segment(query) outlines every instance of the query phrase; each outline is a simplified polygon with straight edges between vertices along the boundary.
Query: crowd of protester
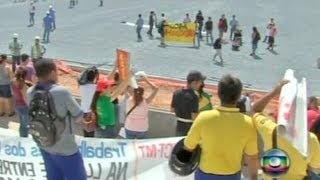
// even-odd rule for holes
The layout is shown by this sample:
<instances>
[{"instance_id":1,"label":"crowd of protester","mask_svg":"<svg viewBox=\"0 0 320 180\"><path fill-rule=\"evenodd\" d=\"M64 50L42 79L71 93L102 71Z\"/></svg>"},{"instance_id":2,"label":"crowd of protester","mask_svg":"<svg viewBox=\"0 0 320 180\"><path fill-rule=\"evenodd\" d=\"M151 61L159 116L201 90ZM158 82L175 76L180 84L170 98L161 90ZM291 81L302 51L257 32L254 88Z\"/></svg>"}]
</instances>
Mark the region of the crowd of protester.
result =
<instances>
[{"instance_id":1,"label":"crowd of protester","mask_svg":"<svg viewBox=\"0 0 320 180\"><path fill-rule=\"evenodd\" d=\"M8 65L6 55L1 55L0 66L0 107L2 116L13 116L15 110L20 120L20 137L27 137L30 114L29 106L34 95L34 90L38 88L47 88L52 95L57 113L63 117L69 127L64 130L59 141L54 146L41 148L41 152L46 164L49 179L56 179L56 177L76 177L69 173L77 171L77 179L84 179L85 172L81 155L80 155L73 137L74 122L82 124L84 137L109 138L119 138L119 131L123 128L125 133L124 138L131 139L143 139L148 138L149 122L149 117L148 113L150 104L158 92L158 87L151 82L145 73L135 74L131 72L129 77L125 80L121 80L115 64L115 68L104 78L94 66L84 70L78 80L81 99L81 106L77 103L68 89L58 84L58 69L52 60L44 59L37 61L34 65L27 54L21 54L22 63L16 67L15 73ZM286 82L282 81L275 89L260 99L255 99L253 93L242 92L242 85L240 80L230 75L223 76L218 85L218 97L222 103L216 107L212 103L212 95L204 90L206 77L200 71L191 71L187 76L187 83L185 87L174 92L171 104L171 111L177 116L176 136L186 136L185 143L186 149L191 151L201 142L203 151L200 166L196 173L199 178L207 176L223 174L238 177L243 164L242 155L246 159L245 164L250 170L252 179L256 175L258 152L257 136L256 132L258 131L263 143L264 150L269 149L270 143L268 139L272 130L276 125L275 118L262 112L270 100L278 96L282 87ZM283 139L279 139L279 146L288 153L292 159L291 170L287 177L299 176L301 177L307 175L301 171L311 170L317 172L320 168L320 152L319 139L320 120L318 102L317 98L312 96L308 102L308 121L310 133L310 156L306 159L301 159L302 155L288 142ZM227 144L216 149L222 143L217 139L219 134L225 134ZM142 84L151 86L151 92L146 94ZM226 153L223 159L219 159L214 153L206 152ZM227 157L232 157L232 164L227 164L222 167ZM212 165L211 161L219 162L219 167ZM67 121L68 112L74 121ZM60 166L66 167L62 172ZM70 166L76 162L77 166ZM59 160L58 164L54 159ZM75 158L67 159L71 156Z\"/></svg>"}]
</instances>

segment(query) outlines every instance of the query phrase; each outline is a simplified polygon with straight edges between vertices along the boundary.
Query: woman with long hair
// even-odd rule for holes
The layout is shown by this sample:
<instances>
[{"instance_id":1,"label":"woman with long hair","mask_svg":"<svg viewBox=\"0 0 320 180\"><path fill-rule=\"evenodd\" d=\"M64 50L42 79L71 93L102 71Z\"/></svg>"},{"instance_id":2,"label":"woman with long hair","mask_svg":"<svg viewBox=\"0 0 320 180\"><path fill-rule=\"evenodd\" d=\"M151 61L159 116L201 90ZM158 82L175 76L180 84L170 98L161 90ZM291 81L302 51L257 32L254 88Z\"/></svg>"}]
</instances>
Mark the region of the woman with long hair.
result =
<instances>
[{"instance_id":1,"label":"woman with long hair","mask_svg":"<svg viewBox=\"0 0 320 180\"><path fill-rule=\"evenodd\" d=\"M20 123L19 134L20 132L20 137L28 137L28 130L27 126L28 122L28 108L26 98L26 94L28 86L27 85L25 81L26 81L27 71L28 70L23 67L19 67L16 72L12 82L11 85L12 92L15 98L14 97L15 103L15 109L19 117Z\"/></svg>"},{"instance_id":2,"label":"woman with long hair","mask_svg":"<svg viewBox=\"0 0 320 180\"><path fill-rule=\"evenodd\" d=\"M149 128L148 109L149 105L152 101L156 95L158 91L158 87L157 87L149 81L146 77L142 77L142 80L146 82L147 84L151 86L152 90L151 94L146 98L144 96L144 90L141 86L133 90L133 93L127 102L127 115L125 123L125 127L126 137L128 139L142 139L146 138L146 135Z\"/></svg>"}]
</instances>

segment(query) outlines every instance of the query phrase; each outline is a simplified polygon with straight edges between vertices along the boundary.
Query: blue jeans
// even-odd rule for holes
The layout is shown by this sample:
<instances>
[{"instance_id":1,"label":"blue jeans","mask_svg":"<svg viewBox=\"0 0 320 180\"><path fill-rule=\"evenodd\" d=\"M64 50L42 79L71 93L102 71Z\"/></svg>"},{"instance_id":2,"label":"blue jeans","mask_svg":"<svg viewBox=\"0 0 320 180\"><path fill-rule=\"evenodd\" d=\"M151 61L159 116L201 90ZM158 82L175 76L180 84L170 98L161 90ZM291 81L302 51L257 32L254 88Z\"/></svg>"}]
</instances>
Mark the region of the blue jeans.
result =
<instances>
[{"instance_id":1,"label":"blue jeans","mask_svg":"<svg viewBox=\"0 0 320 180\"><path fill-rule=\"evenodd\" d=\"M146 132L143 132L131 131L127 129L125 129L126 135L126 139L145 139L146 137Z\"/></svg>"},{"instance_id":2,"label":"blue jeans","mask_svg":"<svg viewBox=\"0 0 320 180\"><path fill-rule=\"evenodd\" d=\"M15 109L19 117L20 121L20 127L19 129L20 137L28 137L28 127L27 129L28 121L28 107L26 106L16 106L16 108Z\"/></svg>"},{"instance_id":3,"label":"blue jeans","mask_svg":"<svg viewBox=\"0 0 320 180\"><path fill-rule=\"evenodd\" d=\"M100 127L97 128L95 132L95 137L100 138L116 138L117 136L116 126L115 125L113 126L106 126L104 129Z\"/></svg>"},{"instance_id":4,"label":"blue jeans","mask_svg":"<svg viewBox=\"0 0 320 180\"><path fill-rule=\"evenodd\" d=\"M136 31L137 31L138 40L142 40L141 32L142 28L143 27L137 27Z\"/></svg>"},{"instance_id":5,"label":"blue jeans","mask_svg":"<svg viewBox=\"0 0 320 180\"><path fill-rule=\"evenodd\" d=\"M197 169L195 173L195 180L240 180L241 178L241 174L240 172L232 175L218 175L205 173L199 169Z\"/></svg>"},{"instance_id":6,"label":"blue jeans","mask_svg":"<svg viewBox=\"0 0 320 180\"><path fill-rule=\"evenodd\" d=\"M211 30L206 30L206 37L207 35L206 39L207 43L209 43L208 38L209 40L209 36L212 44L213 44L213 41L212 30L210 31Z\"/></svg>"},{"instance_id":7,"label":"blue jeans","mask_svg":"<svg viewBox=\"0 0 320 180\"><path fill-rule=\"evenodd\" d=\"M45 151L40 149L43 158L48 180L86 180L87 178L86 172L82 156L79 151L76 153L72 155L68 156L66 156L51 154Z\"/></svg>"},{"instance_id":8,"label":"blue jeans","mask_svg":"<svg viewBox=\"0 0 320 180\"><path fill-rule=\"evenodd\" d=\"M45 28L44 31L43 37L43 41L48 43L49 42L49 38L51 29L49 28Z\"/></svg>"},{"instance_id":9,"label":"blue jeans","mask_svg":"<svg viewBox=\"0 0 320 180\"><path fill-rule=\"evenodd\" d=\"M20 65L20 56L14 56L13 54L12 59L12 70L14 74L16 71L16 65Z\"/></svg>"}]
</instances>

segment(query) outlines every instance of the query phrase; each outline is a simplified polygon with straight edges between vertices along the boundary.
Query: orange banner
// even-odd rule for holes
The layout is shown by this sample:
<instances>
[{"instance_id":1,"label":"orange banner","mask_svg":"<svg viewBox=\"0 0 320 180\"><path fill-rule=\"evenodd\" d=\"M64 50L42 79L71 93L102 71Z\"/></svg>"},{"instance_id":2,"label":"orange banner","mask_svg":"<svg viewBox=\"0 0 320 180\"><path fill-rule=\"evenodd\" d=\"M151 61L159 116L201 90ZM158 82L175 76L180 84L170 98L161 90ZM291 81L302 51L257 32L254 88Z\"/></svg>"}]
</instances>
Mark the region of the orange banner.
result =
<instances>
[{"instance_id":1,"label":"orange banner","mask_svg":"<svg viewBox=\"0 0 320 180\"><path fill-rule=\"evenodd\" d=\"M129 69L130 61L129 63L130 57L130 53L126 51L119 49L117 49L117 62L118 68L120 79L120 80L124 81L122 80L128 80L129 78Z\"/></svg>"}]
</instances>

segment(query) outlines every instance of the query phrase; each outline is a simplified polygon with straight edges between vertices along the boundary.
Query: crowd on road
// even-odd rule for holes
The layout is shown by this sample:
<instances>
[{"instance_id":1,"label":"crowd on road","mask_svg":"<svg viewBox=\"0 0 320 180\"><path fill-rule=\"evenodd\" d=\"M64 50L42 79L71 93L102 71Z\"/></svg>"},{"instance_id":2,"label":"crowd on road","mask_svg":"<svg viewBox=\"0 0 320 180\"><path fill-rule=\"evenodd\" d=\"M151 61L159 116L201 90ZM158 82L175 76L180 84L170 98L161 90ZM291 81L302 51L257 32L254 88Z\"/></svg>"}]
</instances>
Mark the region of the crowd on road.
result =
<instances>
[{"instance_id":1,"label":"crowd on road","mask_svg":"<svg viewBox=\"0 0 320 180\"><path fill-rule=\"evenodd\" d=\"M229 25L225 14L222 15L217 24L218 36L214 42L213 33L214 30L213 19L210 15L206 22L201 10L199 10L195 17L194 21L191 20L189 12L188 12L182 22L183 23L191 23L193 22L197 24L197 30L194 35L198 42L198 45L196 46L194 41L194 47L200 48L200 42L205 40L202 38L204 37L203 33L205 33L207 45L212 46L216 51L213 60L215 60L216 56L220 56L220 64L223 64L223 60L221 54L222 44L226 44L229 42L224 37L225 33L227 33L230 26L230 34L229 38L231 42L231 46L233 51L239 51L243 43L242 39L243 33L239 22L236 18L236 15L232 15ZM160 46L165 48L166 44L164 40L165 36L165 27L170 22L163 12L160 19L159 23L155 11L151 11L148 19L149 19L148 23L149 29L147 33L150 39L154 39L153 33L153 29L156 28L161 37L161 41ZM263 42L268 44L267 50L273 51L273 49L275 46L275 40L278 30L275 22L272 17L266 27L267 32ZM261 39L260 33L257 27L253 26L252 31L251 37L252 51L251 56L257 56L256 51L258 47L258 44ZM138 40L138 42L143 42L141 34L144 26L144 20L141 14L139 14L135 24Z\"/></svg>"}]
</instances>

